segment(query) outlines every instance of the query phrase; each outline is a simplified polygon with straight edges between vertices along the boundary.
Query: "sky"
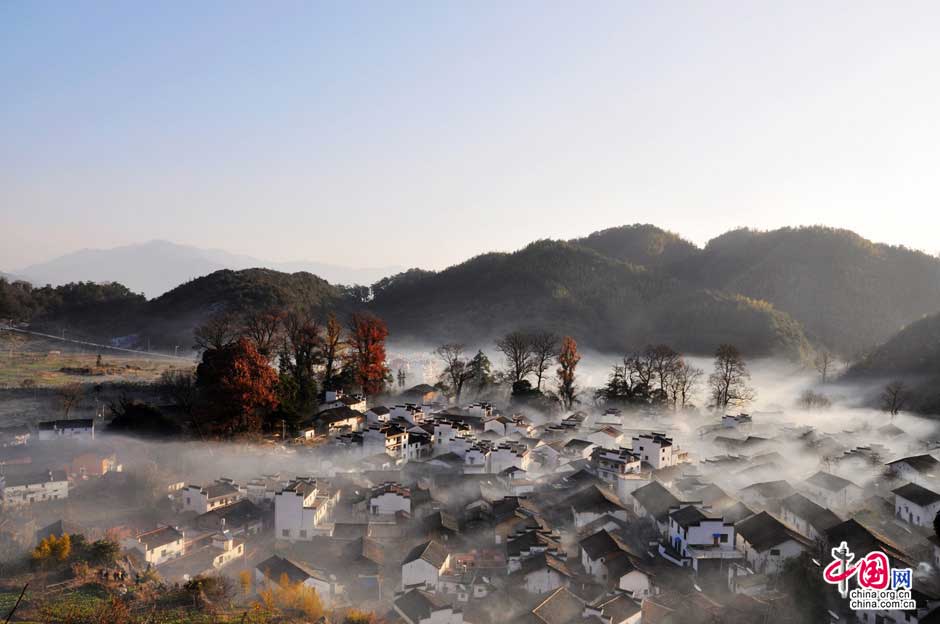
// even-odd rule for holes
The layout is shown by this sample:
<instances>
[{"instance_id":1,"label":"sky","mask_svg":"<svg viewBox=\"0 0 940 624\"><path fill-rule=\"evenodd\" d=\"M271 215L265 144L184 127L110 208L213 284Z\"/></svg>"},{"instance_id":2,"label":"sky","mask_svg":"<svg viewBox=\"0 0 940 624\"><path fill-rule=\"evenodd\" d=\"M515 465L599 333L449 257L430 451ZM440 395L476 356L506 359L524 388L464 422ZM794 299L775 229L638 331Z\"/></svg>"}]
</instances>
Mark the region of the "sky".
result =
<instances>
[{"instance_id":1,"label":"sky","mask_svg":"<svg viewBox=\"0 0 940 624\"><path fill-rule=\"evenodd\" d=\"M648 221L700 243L737 226L769 229L787 225L820 224L849 228L869 238L938 253L940 224L940 2L789 2L437 2L68 2L0 2L0 270L11 270L72 251L162 239L276 260L310 259L352 266L448 266L484 251L517 249L538 238L568 238L623 224Z\"/></svg>"}]
</instances>

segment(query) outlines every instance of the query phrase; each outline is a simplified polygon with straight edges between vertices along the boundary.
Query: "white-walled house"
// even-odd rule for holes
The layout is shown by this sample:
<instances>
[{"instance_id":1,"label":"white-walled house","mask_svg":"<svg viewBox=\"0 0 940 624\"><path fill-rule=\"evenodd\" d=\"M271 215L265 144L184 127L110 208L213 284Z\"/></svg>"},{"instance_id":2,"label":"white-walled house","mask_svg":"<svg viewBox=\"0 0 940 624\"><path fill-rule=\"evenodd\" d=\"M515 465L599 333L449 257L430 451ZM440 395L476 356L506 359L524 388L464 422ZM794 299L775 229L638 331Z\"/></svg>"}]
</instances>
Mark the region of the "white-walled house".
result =
<instances>
[{"instance_id":1,"label":"white-walled house","mask_svg":"<svg viewBox=\"0 0 940 624\"><path fill-rule=\"evenodd\" d=\"M394 610L406 624L464 624L462 611L449 603L446 599L436 594L416 589L411 589L396 597L393 603Z\"/></svg>"},{"instance_id":2,"label":"white-walled house","mask_svg":"<svg viewBox=\"0 0 940 624\"><path fill-rule=\"evenodd\" d=\"M122 541L122 545L125 549L138 551L147 563L157 566L180 557L184 554L184 534L173 527L165 526L152 531L142 533L135 537L131 537Z\"/></svg>"},{"instance_id":3,"label":"white-walled house","mask_svg":"<svg viewBox=\"0 0 940 624\"><path fill-rule=\"evenodd\" d=\"M402 588L407 589L416 587L430 591L437 591L440 578L450 562L450 554L443 545L432 540L418 545L412 549L403 561L401 570L402 578Z\"/></svg>"},{"instance_id":4,"label":"white-walled house","mask_svg":"<svg viewBox=\"0 0 940 624\"><path fill-rule=\"evenodd\" d=\"M736 558L740 556L735 550L736 543L734 523L727 522L719 515L709 515L697 506L689 504L670 512L668 522L668 538L670 547L681 556L680 564L684 566L689 565L698 571L703 561L710 559Z\"/></svg>"},{"instance_id":5,"label":"white-walled house","mask_svg":"<svg viewBox=\"0 0 940 624\"><path fill-rule=\"evenodd\" d=\"M782 500L780 507L780 517L783 522L793 528L799 533L815 541L823 538L825 531L841 522L840 518L830 510L817 504L800 494L796 493Z\"/></svg>"},{"instance_id":6,"label":"white-walled house","mask_svg":"<svg viewBox=\"0 0 940 624\"><path fill-rule=\"evenodd\" d=\"M824 506L833 509L847 509L860 500L863 495L863 491L860 487L848 480L824 471L818 471L803 482L803 487Z\"/></svg>"},{"instance_id":7,"label":"white-walled house","mask_svg":"<svg viewBox=\"0 0 940 624\"><path fill-rule=\"evenodd\" d=\"M940 461L928 454L923 454L899 459L886 464L895 477L930 488L931 483L935 483L940 475Z\"/></svg>"},{"instance_id":8,"label":"white-walled house","mask_svg":"<svg viewBox=\"0 0 940 624\"><path fill-rule=\"evenodd\" d=\"M412 511L411 502L411 489L396 483L386 482L376 487L371 491L368 506L369 514L373 516L390 516L402 512L410 515Z\"/></svg>"},{"instance_id":9,"label":"white-walled house","mask_svg":"<svg viewBox=\"0 0 940 624\"><path fill-rule=\"evenodd\" d=\"M228 479L220 479L210 485L206 486L188 485L181 491L180 498L183 511L190 511L200 514L233 504L243 498L244 494L234 482Z\"/></svg>"},{"instance_id":10,"label":"white-walled house","mask_svg":"<svg viewBox=\"0 0 940 624\"><path fill-rule=\"evenodd\" d=\"M583 539L579 543L581 564L585 571L599 581L605 583L608 579L608 570L607 563L613 559L625 556L624 552L608 531L603 529Z\"/></svg>"},{"instance_id":11,"label":"white-walled house","mask_svg":"<svg viewBox=\"0 0 940 624\"><path fill-rule=\"evenodd\" d=\"M0 476L0 499L4 508L10 508L19 507L35 503L68 498L69 490L68 474L63 470L13 470L7 469L6 474Z\"/></svg>"},{"instance_id":12,"label":"white-walled house","mask_svg":"<svg viewBox=\"0 0 940 624\"><path fill-rule=\"evenodd\" d=\"M674 466L687 460L687 453L681 451L671 438L659 433L650 433L632 437L632 452L648 464L655 470L662 468Z\"/></svg>"},{"instance_id":13,"label":"white-walled house","mask_svg":"<svg viewBox=\"0 0 940 624\"><path fill-rule=\"evenodd\" d=\"M544 594L555 590L563 586L568 586L573 575L562 559L547 553L543 552L522 560L519 568L510 574L509 581L512 585L520 587L530 594Z\"/></svg>"},{"instance_id":14,"label":"white-walled house","mask_svg":"<svg viewBox=\"0 0 940 624\"><path fill-rule=\"evenodd\" d=\"M274 555L256 565L254 572L256 586L262 587L281 583L285 580L292 585L300 584L308 588L315 590L322 603L326 606L333 604L343 593L343 589L332 577L321 571L317 570L297 561Z\"/></svg>"},{"instance_id":15,"label":"white-walled house","mask_svg":"<svg viewBox=\"0 0 940 624\"><path fill-rule=\"evenodd\" d=\"M895 497L895 516L902 521L919 526L929 527L940 510L940 494L915 483L910 483L893 490Z\"/></svg>"},{"instance_id":16,"label":"white-walled house","mask_svg":"<svg viewBox=\"0 0 940 624\"><path fill-rule=\"evenodd\" d=\"M95 432L94 419L67 419L63 420L46 421L38 423L38 441L45 441L56 440L61 438L84 440L93 440L95 436Z\"/></svg>"},{"instance_id":17,"label":"white-walled house","mask_svg":"<svg viewBox=\"0 0 940 624\"><path fill-rule=\"evenodd\" d=\"M590 456L591 468L600 479L615 488L618 481L622 476L641 472L642 462L640 456L624 448L612 449L600 447L594 447Z\"/></svg>"},{"instance_id":18,"label":"white-walled house","mask_svg":"<svg viewBox=\"0 0 940 624\"><path fill-rule=\"evenodd\" d=\"M324 394L324 400L318 407L318 413L326 410L344 406L365 414L368 409L366 398L363 395L357 394L346 395L342 390L327 390Z\"/></svg>"},{"instance_id":19,"label":"white-walled house","mask_svg":"<svg viewBox=\"0 0 940 624\"><path fill-rule=\"evenodd\" d=\"M788 559L798 556L803 551L813 547L812 541L787 527L765 511L738 522L735 527L737 534L737 549L743 553L750 568L758 573L771 574L780 571L784 562Z\"/></svg>"},{"instance_id":20,"label":"white-walled house","mask_svg":"<svg viewBox=\"0 0 940 624\"><path fill-rule=\"evenodd\" d=\"M331 528L328 523L332 517L332 511L340 496L340 490L332 488L329 484L315 479L299 478L292 481L282 490L275 495L275 538L292 541L309 541L316 535L329 534Z\"/></svg>"},{"instance_id":21,"label":"white-walled house","mask_svg":"<svg viewBox=\"0 0 940 624\"><path fill-rule=\"evenodd\" d=\"M522 469L525 455L527 450L524 445L516 443L503 443L490 449L486 456L486 472L496 474L502 473L505 470L512 467Z\"/></svg>"}]
</instances>

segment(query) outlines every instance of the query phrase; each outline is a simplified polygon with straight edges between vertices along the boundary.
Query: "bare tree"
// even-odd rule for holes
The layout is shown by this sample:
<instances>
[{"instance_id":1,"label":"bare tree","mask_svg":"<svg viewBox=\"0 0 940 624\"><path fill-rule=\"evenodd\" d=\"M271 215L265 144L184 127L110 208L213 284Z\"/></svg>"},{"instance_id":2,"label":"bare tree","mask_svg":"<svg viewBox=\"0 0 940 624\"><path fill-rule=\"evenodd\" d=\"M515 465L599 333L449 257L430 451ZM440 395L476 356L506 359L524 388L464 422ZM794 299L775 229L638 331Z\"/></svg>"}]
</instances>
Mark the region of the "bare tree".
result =
<instances>
[{"instance_id":1,"label":"bare tree","mask_svg":"<svg viewBox=\"0 0 940 624\"><path fill-rule=\"evenodd\" d=\"M882 409L890 414L892 418L903 410L908 400L908 389L905 383L899 380L895 380L886 385L881 396Z\"/></svg>"},{"instance_id":2,"label":"bare tree","mask_svg":"<svg viewBox=\"0 0 940 624\"><path fill-rule=\"evenodd\" d=\"M338 363L342 361L345 355L347 345L343 338L343 331L342 324L339 322L334 314L330 314L326 324L325 334L323 340L323 350L324 368L323 385L324 389L331 389L332 381L335 376Z\"/></svg>"},{"instance_id":3,"label":"bare tree","mask_svg":"<svg viewBox=\"0 0 940 624\"><path fill-rule=\"evenodd\" d=\"M213 315L205 323L194 330L194 348L198 350L221 349L235 342L241 333L241 326L236 316L227 312L223 312Z\"/></svg>"},{"instance_id":4,"label":"bare tree","mask_svg":"<svg viewBox=\"0 0 940 624\"><path fill-rule=\"evenodd\" d=\"M647 346L642 356L651 375L650 382L658 380L659 391L664 395L668 395L668 387L672 384L673 380L682 361L681 355L669 346L664 344Z\"/></svg>"},{"instance_id":5,"label":"bare tree","mask_svg":"<svg viewBox=\"0 0 940 624\"><path fill-rule=\"evenodd\" d=\"M672 405L673 409L684 409L691 404L691 400L695 393L704 371L687 363L681 359L674 370L667 387L670 401Z\"/></svg>"},{"instance_id":6,"label":"bare tree","mask_svg":"<svg viewBox=\"0 0 940 624\"><path fill-rule=\"evenodd\" d=\"M507 334L496 341L497 350L504 355L508 368L507 374L510 382L515 383L521 381L533 371L533 351L529 335L519 331L515 331Z\"/></svg>"},{"instance_id":7,"label":"bare tree","mask_svg":"<svg viewBox=\"0 0 940 624\"><path fill-rule=\"evenodd\" d=\"M68 419L71 411L81 403L85 393L85 389L83 385L79 383L69 383L59 388L58 392L59 402L63 409L65 418Z\"/></svg>"},{"instance_id":8,"label":"bare tree","mask_svg":"<svg viewBox=\"0 0 940 624\"><path fill-rule=\"evenodd\" d=\"M459 403L464 385L473 378L474 373L463 356L465 345L458 343L448 343L438 347L434 353L444 362L445 366L442 377L450 388L454 395L455 401Z\"/></svg>"},{"instance_id":9,"label":"bare tree","mask_svg":"<svg viewBox=\"0 0 940 624\"><path fill-rule=\"evenodd\" d=\"M249 312L243 316L243 332L254 344L258 352L270 360L274 358L277 346L281 342L283 313L275 308L270 310Z\"/></svg>"},{"instance_id":10,"label":"bare tree","mask_svg":"<svg viewBox=\"0 0 940 624\"><path fill-rule=\"evenodd\" d=\"M820 375L822 384L826 384L828 380L830 372L834 364L834 357L832 353L827 350L823 350L817 353L814 363L816 369Z\"/></svg>"},{"instance_id":11,"label":"bare tree","mask_svg":"<svg viewBox=\"0 0 940 624\"><path fill-rule=\"evenodd\" d=\"M539 331L530 334L530 342L532 350L532 368L537 380L536 390L541 391L541 385L545 373L559 353L560 340L557 334L547 331Z\"/></svg>"},{"instance_id":12,"label":"bare tree","mask_svg":"<svg viewBox=\"0 0 940 624\"><path fill-rule=\"evenodd\" d=\"M749 403L755 398L756 394L749 384L750 375L743 357L734 345L724 344L717 349L714 361L714 370L708 380L714 407L719 410L723 410L731 406L737 406Z\"/></svg>"},{"instance_id":13,"label":"bare tree","mask_svg":"<svg viewBox=\"0 0 940 624\"><path fill-rule=\"evenodd\" d=\"M192 415L197 399L197 390L195 382L195 369L167 369L161 375L157 387L162 397L179 408L187 415Z\"/></svg>"}]
</instances>

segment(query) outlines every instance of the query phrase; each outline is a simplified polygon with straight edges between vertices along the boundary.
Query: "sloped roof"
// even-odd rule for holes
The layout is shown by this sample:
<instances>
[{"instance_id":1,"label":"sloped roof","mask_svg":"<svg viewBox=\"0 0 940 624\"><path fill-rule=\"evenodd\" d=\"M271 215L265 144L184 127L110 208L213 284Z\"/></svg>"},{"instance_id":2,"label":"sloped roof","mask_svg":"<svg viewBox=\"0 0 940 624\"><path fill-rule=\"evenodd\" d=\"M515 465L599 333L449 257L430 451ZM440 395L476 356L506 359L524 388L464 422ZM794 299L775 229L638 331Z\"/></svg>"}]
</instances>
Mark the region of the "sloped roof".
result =
<instances>
[{"instance_id":1,"label":"sloped roof","mask_svg":"<svg viewBox=\"0 0 940 624\"><path fill-rule=\"evenodd\" d=\"M742 494L744 492L757 494L766 498L784 498L795 493L794 487L784 480L771 481L756 483L746 487L741 490Z\"/></svg>"},{"instance_id":2,"label":"sloped roof","mask_svg":"<svg viewBox=\"0 0 940 624\"><path fill-rule=\"evenodd\" d=\"M658 520L662 520L668 515L670 508L677 506L680 501L673 494L657 481L654 481L646 485L637 489L631 494L648 513Z\"/></svg>"},{"instance_id":3,"label":"sloped roof","mask_svg":"<svg viewBox=\"0 0 940 624\"><path fill-rule=\"evenodd\" d=\"M270 580L280 583L282 576L286 575L288 580L292 583L302 583L311 578L323 581L328 582L329 580L324 573L309 567L304 564L276 555L273 555L259 564L255 567L262 572Z\"/></svg>"},{"instance_id":4,"label":"sloped roof","mask_svg":"<svg viewBox=\"0 0 940 624\"><path fill-rule=\"evenodd\" d=\"M905 463L915 470L921 473L927 473L938 470L939 461L929 454L922 454L891 461L887 465L891 466L900 463Z\"/></svg>"},{"instance_id":5,"label":"sloped roof","mask_svg":"<svg viewBox=\"0 0 940 624\"><path fill-rule=\"evenodd\" d=\"M806 546L812 544L809 539L790 529L765 511L737 523L736 530L752 547L759 551L763 551L772 548L789 540L794 540Z\"/></svg>"},{"instance_id":6,"label":"sloped roof","mask_svg":"<svg viewBox=\"0 0 940 624\"><path fill-rule=\"evenodd\" d=\"M584 607L584 602L563 586L553 593L540 604L532 610L533 615L546 624L569 624L580 620Z\"/></svg>"},{"instance_id":7,"label":"sloped roof","mask_svg":"<svg viewBox=\"0 0 940 624\"><path fill-rule=\"evenodd\" d=\"M578 543L592 561L597 559L614 553L620 550L619 546L606 530L602 529L582 540Z\"/></svg>"},{"instance_id":8,"label":"sloped roof","mask_svg":"<svg viewBox=\"0 0 940 624\"><path fill-rule=\"evenodd\" d=\"M856 486L852 482L827 472L820 471L806 479L806 483L816 486L831 492L837 492L851 486Z\"/></svg>"},{"instance_id":9,"label":"sloped roof","mask_svg":"<svg viewBox=\"0 0 940 624\"><path fill-rule=\"evenodd\" d=\"M435 594L416 589L412 589L397 597L394 601L394 606L410 620L416 622L430 618L433 612L447 608L453 608L439 596Z\"/></svg>"},{"instance_id":10,"label":"sloped roof","mask_svg":"<svg viewBox=\"0 0 940 624\"><path fill-rule=\"evenodd\" d=\"M892 491L896 495L920 506L925 506L933 504L940 501L940 494L917 484L909 483Z\"/></svg>"},{"instance_id":11,"label":"sloped roof","mask_svg":"<svg viewBox=\"0 0 940 624\"><path fill-rule=\"evenodd\" d=\"M419 559L426 561L439 570L443 566L447 558L448 553L444 546L434 540L430 540L414 547L405 558L402 565L410 563Z\"/></svg>"},{"instance_id":12,"label":"sloped roof","mask_svg":"<svg viewBox=\"0 0 940 624\"><path fill-rule=\"evenodd\" d=\"M840 518L830 510L819 505L799 493L796 493L784 499L781 503L781 507L790 511L807 522L808 524L821 533L841 522Z\"/></svg>"}]
</instances>

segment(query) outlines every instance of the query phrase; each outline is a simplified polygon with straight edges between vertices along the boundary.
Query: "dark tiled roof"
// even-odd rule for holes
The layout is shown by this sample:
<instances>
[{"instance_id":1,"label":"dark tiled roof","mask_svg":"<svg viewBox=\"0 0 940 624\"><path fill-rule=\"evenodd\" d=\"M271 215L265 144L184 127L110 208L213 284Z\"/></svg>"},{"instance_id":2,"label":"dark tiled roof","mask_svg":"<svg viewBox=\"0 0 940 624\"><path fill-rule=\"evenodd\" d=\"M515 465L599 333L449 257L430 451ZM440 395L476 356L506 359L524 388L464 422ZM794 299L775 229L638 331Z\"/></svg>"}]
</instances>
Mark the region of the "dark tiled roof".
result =
<instances>
[{"instance_id":1,"label":"dark tiled roof","mask_svg":"<svg viewBox=\"0 0 940 624\"><path fill-rule=\"evenodd\" d=\"M648 513L658 520L662 520L668 515L670 508L677 506L680 501L668 490L664 486L654 480L653 482L634 491L632 495Z\"/></svg>"},{"instance_id":2,"label":"dark tiled roof","mask_svg":"<svg viewBox=\"0 0 940 624\"><path fill-rule=\"evenodd\" d=\"M592 535L581 540L579 544L591 560L595 560L620 551L619 545L610 535L607 531L602 529Z\"/></svg>"},{"instance_id":3,"label":"dark tiled roof","mask_svg":"<svg viewBox=\"0 0 940 624\"><path fill-rule=\"evenodd\" d=\"M774 498L781 499L791 495L795 492L794 488L785 480L777 480L752 484L741 491L756 494L766 498Z\"/></svg>"},{"instance_id":4,"label":"dark tiled roof","mask_svg":"<svg viewBox=\"0 0 940 624\"><path fill-rule=\"evenodd\" d=\"M900 463L905 463L915 470L922 473L928 473L938 470L939 461L929 454L924 454L900 459L888 463L888 465L894 465Z\"/></svg>"},{"instance_id":5,"label":"dark tiled roof","mask_svg":"<svg viewBox=\"0 0 940 624\"><path fill-rule=\"evenodd\" d=\"M397 597L394 602L395 607L411 621L416 623L422 620L430 618L432 613L436 611L450 606L435 594L430 593L415 589L412 589Z\"/></svg>"},{"instance_id":6,"label":"dark tiled roof","mask_svg":"<svg viewBox=\"0 0 940 624\"><path fill-rule=\"evenodd\" d=\"M436 568L440 569L443 566L448 554L444 546L432 540L418 545L411 550L402 563L404 565L420 559L426 561Z\"/></svg>"},{"instance_id":7,"label":"dark tiled roof","mask_svg":"<svg viewBox=\"0 0 940 624\"><path fill-rule=\"evenodd\" d=\"M323 581L329 581L324 574L305 565L276 555L273 555L256 566L268 579L280 583L282 576L286 574L288 580L292 583L302 583L310 578L314 578Z\"/></svg>"},{"instance_id":8,"label":"dark tiled roof","mask_svg":"<svg viewBox=\"0 0 940 624\"><path fill-rule=\"evenodd\" d=\"M819 505L802 495L798 493L785 498L781 503L782 508L790 511L807 522L808 524L821 533L841 522L838 516L828 509Z\"/></svg>"},{"instance_id":9,"label":"dark tiled roof","mask_svg":"<svg viewBox=\"0 0 940 624\"><path fill-rule=\"evenodd\" d=\"M766 512L761 512L736 524L736 531L754 548L759 551L764 551L789 540L794 540L805 545L810 545L810 540L785 526L778 520Z\"/></svg>"},{"instance_id":10,"label":"dark tiled roof","mask_svg":"<svg viewBox=\"0 0 940 624\"><path fill-rule=\"evenodd\" d=\"M940 494L924 487L913 483L910 483L894 490L893 493L900 497L912 502L920 506L926 506L940 501Z\"/></svg>"},{"instance_id":11,"label":"dark tiled roof","mask_svg":"<svg viewBox=\"0 0 940 624\"><path fill-rule=\"evenodd\" d=\"M806 482L817 487L824 489L831 492L837 492L855 484L847 480L827 472L819 471L807 479Z\"/></svg>"},{"instance_id":12,"label":"dark tiled roof","mask_svg":"<svg viewBox=\"0 0 940 624\"><path fill-rule=\"evenodd\" d=\"M544 601L531 611L542 622L546 624L569 624L580 620L584 607L584 603L566 588L562 587L553 593Z\"/></svg>"},{"instance_id":13,"label":"dark tiled roof","mask_svg":"<svg viewBox=\"0 0 940 624\"><path fill-rule=\"evenodd\" d=\"M153 550L160 547L182 539L183 535L173 527L167 526L139 535L137 539L140 543L144 544L147 550Z\"/></svg>"}]
</instances>

